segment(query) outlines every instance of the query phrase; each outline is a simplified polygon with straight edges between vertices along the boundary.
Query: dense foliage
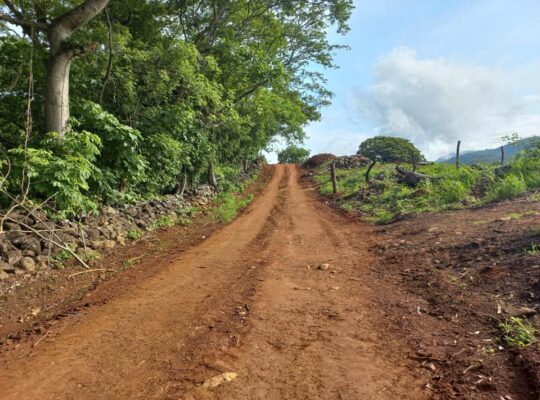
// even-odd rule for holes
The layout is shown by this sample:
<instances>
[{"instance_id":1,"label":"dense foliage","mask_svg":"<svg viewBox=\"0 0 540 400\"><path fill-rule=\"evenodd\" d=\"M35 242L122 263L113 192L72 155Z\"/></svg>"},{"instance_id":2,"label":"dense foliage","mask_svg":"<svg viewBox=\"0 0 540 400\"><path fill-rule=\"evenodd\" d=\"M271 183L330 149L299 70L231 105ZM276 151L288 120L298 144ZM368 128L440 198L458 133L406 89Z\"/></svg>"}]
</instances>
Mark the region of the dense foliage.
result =
<instances>
[{"instance_id":1,"label":"dense foliage","mask_svg":"<svg viewBox=\"0 0 540 400\"><path fill-rule=\"evenodd\" d=\"M426 160L421 152L408 140L403 138L384 136L375 136L377 137L370 138L361 143L357 154L361 155L368 158L373 161L384 162L418 162Z\"/></svg>"},{"instance_id":2,"label":"dense foliage","mask_svg":"<svg viewBox=\"0 0 540 400\"><path fill-rule=\"evenodd\" d=\"M49 199L48 204L67 215L89 210L103 202L115 204L172 192L188 176L189 184L207 180L209 167L218 172L221 166L238 166L255 159L278 139L294 142L303 140L305 124L319 118L319 108L329 103L330 96L319 69L334 67L332 58L337 46L328 42L327 35L332 29L345 34L352 7L352 0L295 1L229 0L160 0L111 0L103 11L82 24L63 45L73 52L70 79L70 120L65 132L47 133L43 104L47 103L47 86L50 81L51 39L47 30L57 19L85 1L64 0L42 1L4 1L0 8L0 165L3 175L9 174L7 181L0 180L3 204L27 184L30 197L38 202Z\"/></svg>"},{"instance_id":3,"label":"dense foliage","mask_svg":"<svg viewBox=\"0 0 540 400\"><path fill-rule=\"evenodd\" d=\"M393 163L380 163L373 168L372 175L376 178L368 182L363 179L367 167L337 171L341 198L339 202L342 207L355 213L359 212L368 220L377 223L389 223L408 214L439 211L478 205L509 199L528 194L534 198L539 199L540 179L540 146L534 145L522 151L507 166L502 167L486 164L472 166L463 165L458 169L453 165L445 163L432 163L418 167L418 172L434 178L424 180L414 187L401 183ZM328 168L322 166L314 178L321 184L320 190L323 195L331 195L332 189Z\"/></svg>"},{"instance_id":4,"label":"dense foliage","mask_svg":"<svg viewBox=\"0 0 540 400\"><path fill-rule=\"evenodd\" d=\"M278 159L279 163L298 163L300 164L307 160L310 154L310 150L294 145L289 145L278 153Z\"/></svg>"}]
</instances>

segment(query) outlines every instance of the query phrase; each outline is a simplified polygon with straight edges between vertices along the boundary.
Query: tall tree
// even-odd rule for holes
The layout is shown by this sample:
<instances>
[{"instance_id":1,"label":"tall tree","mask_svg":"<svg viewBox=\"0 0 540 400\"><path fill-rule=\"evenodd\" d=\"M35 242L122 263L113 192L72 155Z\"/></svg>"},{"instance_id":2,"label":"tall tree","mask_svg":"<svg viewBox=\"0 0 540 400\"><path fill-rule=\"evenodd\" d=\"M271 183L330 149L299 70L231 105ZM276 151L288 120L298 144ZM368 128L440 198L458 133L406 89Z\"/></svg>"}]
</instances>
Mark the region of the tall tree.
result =
<instances>
[{"instance_id":1,"label":"tall tree","mask_svg":"<svg viewBox=\"0 0 540 400\"><path fill-rule=\"evenodd\" d=\"M109 4L110 0L86 0L76 7L66 10L62 4L53 4L45 7L45 2L34 2L20 1L17 6L13 0L4 0L5 6L0 6L0 20L12 24L20 26L25 35L29 37L34 45L41 49L45 47L48 51L48 60L44 106L45 118L45 130L50 131L55 131L61 134L65 132L69 115L69 94L70 70L73 59L78 55L86 51L88 46L72 43L70 41L72 34L86 22L92 19L97 15ZM49 16L50 8L64 10L57 16Z\"/></svg>"}]
</instances>

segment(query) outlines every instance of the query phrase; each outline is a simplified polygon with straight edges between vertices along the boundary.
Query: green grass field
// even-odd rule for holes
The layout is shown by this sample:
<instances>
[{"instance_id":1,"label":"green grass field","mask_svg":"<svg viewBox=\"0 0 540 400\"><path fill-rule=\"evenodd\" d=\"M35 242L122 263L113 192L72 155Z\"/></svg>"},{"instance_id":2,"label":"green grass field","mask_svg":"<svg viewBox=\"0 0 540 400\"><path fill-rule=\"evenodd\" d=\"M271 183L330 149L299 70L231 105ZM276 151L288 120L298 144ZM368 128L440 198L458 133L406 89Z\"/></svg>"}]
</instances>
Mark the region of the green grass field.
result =
<instances>
[{"instance_id":1,"label":"green grass field","mask_svg":"<svg viewBox=\"0 0 540 400\"><path fill-rule=\"evenodd\" d=\"M370 183L366 183L364 177L367 167L345 170L337 169L339 192L340 197L338 201L341 207L353 213L359 213L367 221L379 224L389 223L406 214L441 211L483 205L492 202L510 199L530 193L533 199L539 197L533 193L540 188L540 149L518 158L510 164L510 172L501 177L494 173L496 166L485 164L475 168L465 164L456 169L455 165L436 163L418 167L417 172L437 178L423 181L413 188L398 182L394 164L376 164L371 173ZM330 179L329 164L325 163L315 171L315 179L320 185L320 192L323 196L332 194L332 185ZM403 165L411 171L411 166Z\"/></svg>"}]
</instances>

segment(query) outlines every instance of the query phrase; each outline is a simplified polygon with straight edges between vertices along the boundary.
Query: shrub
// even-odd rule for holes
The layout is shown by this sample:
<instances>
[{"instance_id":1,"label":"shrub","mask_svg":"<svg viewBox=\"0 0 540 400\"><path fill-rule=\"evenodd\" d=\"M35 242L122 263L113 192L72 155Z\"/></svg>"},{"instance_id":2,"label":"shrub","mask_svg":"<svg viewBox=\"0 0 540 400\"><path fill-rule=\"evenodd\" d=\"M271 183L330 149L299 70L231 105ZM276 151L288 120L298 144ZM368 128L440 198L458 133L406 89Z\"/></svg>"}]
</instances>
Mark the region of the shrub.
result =
<instances>
[{"instance_id":1,"label":"shrub","mask_svg":"<svg viewBox=\"0 0 540 400\"><path fill-rule=\"evenodd\" d=\"M387 224L393 221L395 217L395 214L387 210L379 210L374 212L373 221L377 224Z\"/></svg>"},{"instance_id":2,"label":"shrub","mask_svg":"<svg viewBox=\"0 0 540 400\"><path fill-rule=\"evenodd\" d=\"M160 194L166 192L171 192L178 184L180 173L185 163L186 156L183 144L167 134L157 134L146 138L143 143L142 150L145 157L148 161L142 181L137 187L138 191L145 194Z\"/></svg>"},{"instance_id":3,"label":"shrub","mask_svg":"<svg viewBox=\"0 0 540 400\"><path fill-rule=\"evenodd\" d=\"M540 187L540 148L536 147L523 150L520 153L512 163L512 172L522 177L528 189L535 189Z\"/></svg>"},{"instance_id":4,"label":"shrub","mask_svg":"<svg viewBox=\"0 0 540 400\"><path fill-rule=\"evenodd\" d=\"M67 132L62 138L57 133L49 133L39 144L40 148L18 148L12 149L8 152L13 168L11 186L11 190L18 190L22 179L28 179L30 184L30 194L32 198L40 200L50 199L48 206L55 205L54 209L61 217L71 217L81 212L86 212L96 208L96 204L89 194L89 179L97 172L93 163L100 152L101 140L95 135L86 131L78 132Z\"/></svg>"},{"instance_id":5,"label":"shrub","mask_svg":"<svg viewBox=\"0 0 540 400\"><path fill-rule=\"evenodd\" d=\"M143 235L143 232L140 230L136 229L132 229L127 232L127 236L129 239L136 240L140 239Z\"/></svg>"},{"instance_id":6,"label":"shrub","mask_svg":"<svg viewBox=\"0 0 540 400\"><path fill-rule=\"evenodd\" d=\"M449 204L461 202L463 200L469 195L469 189L463 183L459 181L449 180L445 179L440 182L437 186L437 192L439 199L442 204Z\"/></svg>"},{"instance_id":7,"label":"shrub","mask_svg":"<svg viewBox=\"0 0 540 400\"><path fill-rule=\"evenodd\" d=\"M526 192L527 186L522 177L513 174L509 174L502 179L494 182L489 188L485 198L485 202L495 201L499 201L513 198L518 196Z\"/></svg>"},{"instance_id":8,"label":"shrub","mask_svg":"<svg viewBox=\"0 0 540 400\"><path fill-rule=\"evenodd\" d=\"M240 191L241 187L238 182L238 177L241 172L241 168L236 166L228 166L222 165L215 168L215 172L221 191L225 192L229 192Z\"/></svg>"},{"instance_id":9,"label":"shrub","mask_svg":"<svg viewBox=\"0 0 540 400\"><path fill-rule=\"evenodd\" d=\"M163 215L159 217L149 226L153 230L158 229L164 227L168 227L173 225L176 223L176 219L174 215Z\"/></svg>"},{"instance_id":10,"label":"shrub","mask_svg":"<svg viewBox=\"0 0 540 400\"><path fill-rule=\"evenodd\" d=\"M91 183L95 190L106 203L119 203L132 200L131 195L126 193L134 186L143 180L147 162L141 151L142 135L138 130L123 124L113 115L105 111L97 104L87 101L83 101L74 108L74 113L78 118L73 120L75 125L92 132L100 138L102 143L102 150L95 162L97 168Z\"/></svg>"}]
</instances>

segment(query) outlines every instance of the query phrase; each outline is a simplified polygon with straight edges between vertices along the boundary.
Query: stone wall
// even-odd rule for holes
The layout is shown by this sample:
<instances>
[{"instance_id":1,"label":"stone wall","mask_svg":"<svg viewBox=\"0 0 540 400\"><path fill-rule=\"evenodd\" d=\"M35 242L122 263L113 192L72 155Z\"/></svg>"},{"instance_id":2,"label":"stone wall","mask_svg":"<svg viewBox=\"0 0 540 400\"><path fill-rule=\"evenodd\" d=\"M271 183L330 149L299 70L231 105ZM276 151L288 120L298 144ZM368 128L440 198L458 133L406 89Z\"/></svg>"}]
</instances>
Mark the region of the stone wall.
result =
<instances>
[{"instance_id":1,"label":"stone wall","mask_svg":"<svg viewBox=\"0 0 540 400\"><path fill-rule=\"evenodd\" d=\"M334 160L336 168L343 169L350 169L362 167L370 164L372 162L368 158L358 155L353 155L349 156L342 156L338 157Z\"/></svg>"},{"instance_id":2,"label":"stone wall","mask_svg":"<svg viewBox=\"0 0 540 400\"><path fill-rule=\"evenodd\" d=\"M16 209L8 215L13 221L4 220L0 236L0 280L8 280L14 277L34 274L43 269L54 268L70 257L68 252L53 244L50 239L67 246L82 257L87 258L142 236L145 232L177 220L178 214L188 218L194 207L205 207L216 195L210 186L204 185L197 188L195 192L184 197L176 195L167 195L162 198L116 208L108 207L104 208L96 215L87 215L78 220L50 221L42 211L28 212Z\"/></svg>"}]
</instances>

